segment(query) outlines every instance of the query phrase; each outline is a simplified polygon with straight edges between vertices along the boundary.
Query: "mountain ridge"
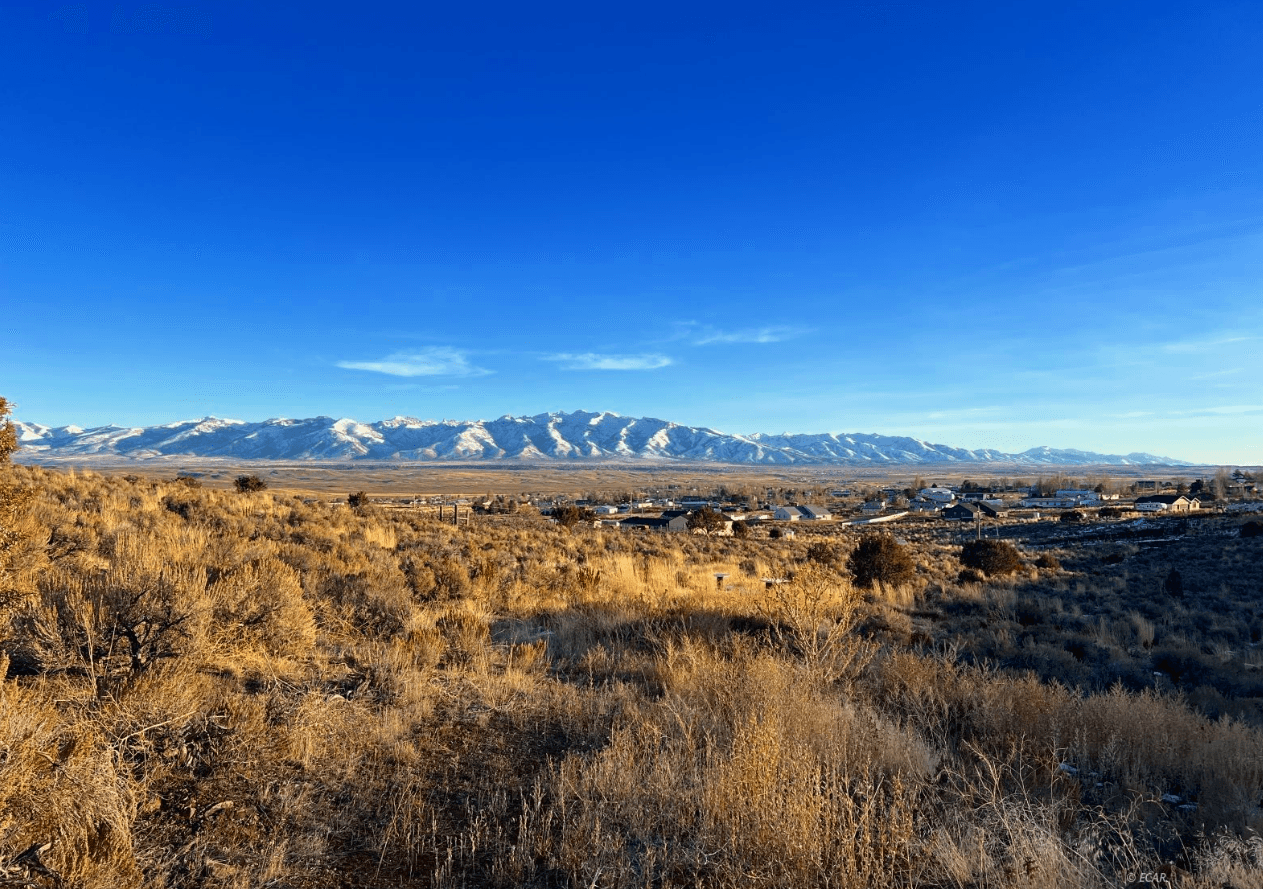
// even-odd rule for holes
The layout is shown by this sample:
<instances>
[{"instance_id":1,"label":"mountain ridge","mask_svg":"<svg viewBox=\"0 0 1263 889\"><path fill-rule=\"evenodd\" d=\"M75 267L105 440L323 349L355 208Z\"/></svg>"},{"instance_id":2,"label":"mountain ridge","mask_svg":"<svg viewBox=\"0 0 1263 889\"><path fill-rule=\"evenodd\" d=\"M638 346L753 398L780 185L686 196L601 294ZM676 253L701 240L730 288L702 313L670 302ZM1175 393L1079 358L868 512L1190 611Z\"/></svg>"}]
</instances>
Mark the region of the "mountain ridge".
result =
<instances>
[{"instance_id":1,"label":"mountain ridge","mask_svg":"<svg viewBox=\"0 0 1263 889\"><path fill-rule=\"evenodd\" d=\"M221 457L262 460L487 461L572 461L615 460L695 462L765 465L820 464L855 465L936 463L1014 463L1034 465L1192 465L1187 462L1140 452L1118 455L1042 446L1013 454L987 448L970 450L908 437L861 433L795 433L734 435L706 427L691 427L656 418L625 417L611 412L573 411L514 417L507 414L491 421L425 420L401 415L371 423L325 416L302 419L276 418L257 422L211 417L146 427L104 426L89 428L71 425L56 428L15 420L22 451L33 456L65 457L80 456L148 458L168 456Z\"/></svg>"}]
</instances>

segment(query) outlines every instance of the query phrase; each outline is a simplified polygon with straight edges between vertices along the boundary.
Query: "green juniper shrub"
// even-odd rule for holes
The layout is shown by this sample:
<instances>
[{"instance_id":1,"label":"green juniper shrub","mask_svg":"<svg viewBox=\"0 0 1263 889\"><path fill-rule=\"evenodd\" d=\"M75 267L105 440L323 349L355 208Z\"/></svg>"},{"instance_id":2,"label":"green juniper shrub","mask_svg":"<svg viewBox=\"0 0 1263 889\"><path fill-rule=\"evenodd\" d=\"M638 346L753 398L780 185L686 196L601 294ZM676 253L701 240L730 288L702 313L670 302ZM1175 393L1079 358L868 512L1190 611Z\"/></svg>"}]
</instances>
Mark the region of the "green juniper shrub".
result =
<instances>
[{"instance_id":1,"label":"green juniper shrub","mask_svg":"<svg viewBox=\"0 0 1263 889\"><path fill-rule=\"evenodd\" d=\"M552 513L553 520L558 524L567 529L572 529L581 523L589 524L595 520L595 513L590 509L569 505L556 507Z\"/></svg>"},{"instance_id":2,"label":"green juniper shrub","mask_svg":"<svg viewBox=\"0 0 1263 889\"><path fill-rule=\"evenodd\" d=\"M1040 569L1056 571L1061 569L1061 564L1058 558L1054 555L1050 553L1043 553L1035 560L1035 566Z\"/></svg>"},{"instance_id":3,"label":"green juniper shrub","mask_svg":"<svg viewBox=\"0 0 1263 889\"><path fill-rule=\"evenodd\" d=\"M905 548L890 535L883 533L871 533L865 535L847 560L847 567L853 575L857 584L863 587L872 587L877 581L891 586L906 583L915 577L916 571L914 563Z\"/></svg>"},{"instance_id":4,"label":"green juniper shrub","mask_svg":"<svg viewBox=\"0 0 1263 889\"><path fill-rule=\"evenodd\" d=\"M234 484L236 491L240 493L246 493L266 490L268 484L257 475L241 475L235 479Z\"/></svg>"},{"instance_id":5,"label":"green juniper shrub","mask_svg":"<svg viewBox=\"0 0 1263 889\"><path fill-rule=\"evenodd\" d=\"M957 579L958 583L984 583L986 580L986 575L982 572L975 568L963 568L959 573Z\"/></svg>"},{"instance_id":6,"label":"green juniper shrub","mask_svg":"<svg viewBox=\"0 0 1263 889\"><path fill-rule=\"evenodd\" d=\"M809 545L804 556L805 560L827 567L836 569L842 565L844 561L843 553L838 545L827 541L816 541Z\"/></svg>"},{"instance_id":7,"label":"green juniper shrub","mask_svg":"<svg viewBox=\"0 0 1263 889\"><path fill-rule=\"evenodd\" d=\"M1013 545L1004 541L983 539L967 542L962 549L960 560L964 566L982 571L991 576L1000 576L1014 573L1023 567L1021 556Z\"/></svg>"}]
</instances>

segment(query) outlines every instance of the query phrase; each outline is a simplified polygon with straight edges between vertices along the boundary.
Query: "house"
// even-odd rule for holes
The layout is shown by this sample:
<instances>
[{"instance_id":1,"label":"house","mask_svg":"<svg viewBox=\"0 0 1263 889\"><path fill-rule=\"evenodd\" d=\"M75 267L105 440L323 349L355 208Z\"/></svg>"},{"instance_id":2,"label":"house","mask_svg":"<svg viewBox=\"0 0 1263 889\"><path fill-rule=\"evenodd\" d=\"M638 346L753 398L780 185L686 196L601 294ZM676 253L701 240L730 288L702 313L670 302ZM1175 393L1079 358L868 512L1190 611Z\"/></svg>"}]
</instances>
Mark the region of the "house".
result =
<instances>
[{"instance_id":1,"label":"house","mask_svg":"<svg viewBox=\"0 0 1263 889\"><path fill-rule=\"evenodd\" d=\"M884 511L887 505L886 500L880 499L873 501L865 502L861 507L861 512L868 514L876 514Z\"/></svg>"},{"instance_id":2,"label":"house","mask_svg":"<svg viewBox=\"0 0 1263 889\"><path fill-rule=\"evenodd\" d=\"M1074 498L1052 497L1027 497L1020 501L1020 505L1027 508L1046 509L1071 509L1081 504Z\"/></svg>"},{"instance_id":3,"label":"house","mask_svg":"<svg viewBox=\"0 0 1263 889\"><path fill-rule=\"evenodd\" d=\"M931 513L939 511L944 505L943 503L918 497L909 502L909 511L920 513Z\"/></svg>"},{"instance_id":4,"label":"house","mask_svg":"<svg viewBox=\"0 0 1263 889\"><path fill-rule=\"evenodd\" d=\"M832 514L821 506L801 505L796 507L804 520L826 521L833 518Z\"/></svg>"},{"instance_id":5,"label":"house","mask_svg":"<svg viewBox=\"0 0 1263 889\"><path fill-rule=\"evenodd\" d=\"M978 521L981 507L975 504L958 503L944 508L940 514L945 519L959 521Z\"/></svg>"},{"instance_id":6,"label":"house","mask_svg":"<svg viewBox=\"0 0 1263 889\"><path fill-rule=\"evenodd\" d=\"M618 507L611 505L602 505L594 507L593 511L596 515L605 516L618 514L619 510Z\"/></svg>"},{"instance_id":7,"label":"house","mask_svg":"<svg viewBox=\"0 0 1263 889\"><path fill-rule=\"evenodd\" d=\"M1074 489L1056 490L1056 497L1074 498L1080 505L1089 506L1098 506L1100 501L1119 499L1117 495L1106 494L1095 490Z\"/></svg>"},{"instance_id":8,"label":"house","mask_svg":"<svg viewBox=\"0 0 1263 889\"><path fill-rule=\"evenodd\" d=\"M1008 516L1008 511L1002 501L988 500L984 500L977 503L978 508L982 516L986 518L996 519Z\"/></svg>"},{"instance_id":9,"label":"house","mask_svg":"<svg viewBox=\"0 0 1263 889\"><path fill-rule=\"evenodd\" d=\"M1200 505L1198 501L1182 495L1161 494L1141 497L1136 498L1134 508L1140 511L1153 511L1188 512L1199 509Z\"/></svg>"},{"instance_id":10,"label":"house","mask_svg":"<svg viewBox=\"0 0 1263 889\"><path fill-rule=\"evenodd\" d=\"M663 532L687 532L687 518L683 515L677 515L673 517L629 517L622 520L619 524L621 529Z\"/></svg>"},{"instance_id":11,"label":"house","mask_svg":"<svg viewBox=\"0 0 1263 889\"><path fill-rule=\"evenodd\" d=\"M944 487L935 486L922 489L919 493L919 497L943 504L954 502L955 498L955 493L949 489Z\"/></svg>"},{"instance_id":12,"label":"house","mask_svg":"<svg viewBox=\"0 0 1263 889\"><path fill-rule=\"evenodd\" d=\"M781 506L776 508L773 514L774 519L781 521L798 521L802 519L803 515L797 507L789 506Z\"/></svg>"}]
</instances>

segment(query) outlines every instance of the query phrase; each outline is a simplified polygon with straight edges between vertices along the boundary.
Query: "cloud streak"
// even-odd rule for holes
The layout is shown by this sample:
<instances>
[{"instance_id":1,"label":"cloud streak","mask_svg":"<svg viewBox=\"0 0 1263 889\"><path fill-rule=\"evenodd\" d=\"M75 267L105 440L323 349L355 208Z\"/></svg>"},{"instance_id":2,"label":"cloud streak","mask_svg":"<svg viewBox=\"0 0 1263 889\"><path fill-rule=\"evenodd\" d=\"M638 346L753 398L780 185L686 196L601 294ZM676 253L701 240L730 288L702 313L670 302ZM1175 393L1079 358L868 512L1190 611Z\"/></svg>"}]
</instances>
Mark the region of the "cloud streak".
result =
<instances>
[{"instance_id":1,"label":"cloud streak","mask_svg":"<svg viewBox=\"0 0 1263 889\"><path fill-rule=\"evenodd\" d=\"M688 337L694 345L733 344L765 344L781 342L801 335L807 332L804 328L782 325L760 327L726 331L707 326L697 328Z\"/></svg>"},{"instance_id":2,"label":"cloud streak","mask_svg":"<svg viewBox=\"0 0 1263 889\"><path fill-rule=\"evenodd\" d=\"M635 354L561 353L545 356L543 360L558 362L563 370L602 370L606 371L649 370L658 369L672 364L672 360L667 356L655 353Z\"/></svg>"},{"instance_id":3,"label":"cloud streak","mask_svg":"<svg viewBox=\"0 0 1263 889\"><path fill-rule=\"evenodd\" d=\"M337 361L337 366L345 369L366 371L402 377L441 376L453 376L470 377L491 374L490 370L472 365L465 352L449 347L430 347L424 349L394 353L376 361Z\"/></svg>"},{"instance_id":4,"label":"cloud streak","mask_svg":"<svg viewBox=\"0 0 1263 889\"><path fill-rule=\"evenodd\" d=\"M1256 339L1256 337L1248 336L1229 336L1213 339L1190 340L1166 343L1162 347L1166 352L1181 353L1199 353L1213 350L1217 347Z\"/></svg>"}]
</instances>

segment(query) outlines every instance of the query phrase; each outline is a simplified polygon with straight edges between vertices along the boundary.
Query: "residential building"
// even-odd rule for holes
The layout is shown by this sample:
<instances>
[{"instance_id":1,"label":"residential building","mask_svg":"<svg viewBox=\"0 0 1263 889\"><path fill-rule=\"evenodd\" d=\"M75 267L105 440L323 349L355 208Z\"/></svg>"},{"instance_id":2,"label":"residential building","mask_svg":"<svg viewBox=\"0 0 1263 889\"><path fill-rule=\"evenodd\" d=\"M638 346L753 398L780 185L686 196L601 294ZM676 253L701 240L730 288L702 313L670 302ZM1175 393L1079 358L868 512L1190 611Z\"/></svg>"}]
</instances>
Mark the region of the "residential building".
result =
<instances>
[{"instance_id":1,"label":"residential building","mask_svg":"<svg viewBox=\"0 0 1263 889\"><path fill-rule=\"evenodd\" d=\"M965 503L961 502L945 507L940 514L942 518L949 520L962 521L977 521L981 507L973 503Z\"/></svg>"},{"instance_id":2,"label":"residential building","mask_svg":"<svg viewBox=\"0 0 1263 889\"><path fill-rule=\"evenodd\" d=\"M1191 499L1183 495L1160 494L1141 497L1136 498L1134 508L1140 511L1165 511L1178 513L1194 511L1200 508L1199 502L1195 499Z\"/></svg>"},{"instance_id":3,"label":"residential building","mask_svg":"<svg viewBox=\"0 0 1263 889\"><path fill-rule=\"evenodd\" d=\"M624 519L619 523L621 528L631 530L638 530L662 532L687 532L687 518L683 515L677 515L672 517L629 517Z\"/></svg>"}]
</instances>

